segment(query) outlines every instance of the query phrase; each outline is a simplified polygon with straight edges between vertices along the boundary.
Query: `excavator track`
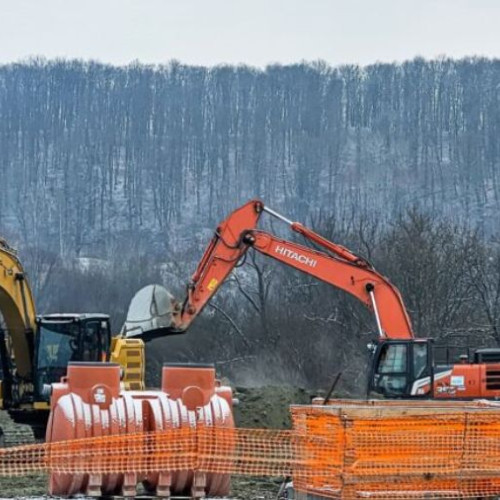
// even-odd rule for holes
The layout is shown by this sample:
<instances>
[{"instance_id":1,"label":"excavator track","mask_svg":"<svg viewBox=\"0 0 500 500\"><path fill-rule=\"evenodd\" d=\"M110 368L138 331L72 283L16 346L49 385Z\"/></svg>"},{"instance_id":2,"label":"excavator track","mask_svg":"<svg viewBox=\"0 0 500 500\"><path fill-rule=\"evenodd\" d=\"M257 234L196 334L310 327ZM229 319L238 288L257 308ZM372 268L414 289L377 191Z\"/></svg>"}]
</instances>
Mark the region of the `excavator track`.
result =
<instances>
[{"instance_id":1,"label":"excavator track","mask_svg":"<svg viewBox=\"0 0 500 500\"><path fill-rule=\"evenodd\" d=\"M0 413L0 447L9 447L33 444L36 442L34 433L32 428L30 425L17 423L13 420L8 411L1 410Z\"/></svg>"}]
</instances>

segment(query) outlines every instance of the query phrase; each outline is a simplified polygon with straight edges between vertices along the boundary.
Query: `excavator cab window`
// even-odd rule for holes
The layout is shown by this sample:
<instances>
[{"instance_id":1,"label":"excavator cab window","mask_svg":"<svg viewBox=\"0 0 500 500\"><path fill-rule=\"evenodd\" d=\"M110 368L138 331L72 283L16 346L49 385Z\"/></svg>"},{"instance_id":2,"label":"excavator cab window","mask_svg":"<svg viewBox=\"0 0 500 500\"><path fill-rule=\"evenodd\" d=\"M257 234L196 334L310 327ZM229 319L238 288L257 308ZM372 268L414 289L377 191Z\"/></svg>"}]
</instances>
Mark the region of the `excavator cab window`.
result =
<instances>
[{"instance_id":1,"label":"excavator cab window","mask_svg":"<svg viewBox=\"0 0 500 500\"><path fill-rule=\"evenodd\" d=\"M59 381L66 373L68 363L74 361L85 361L94 362L107 360L110 346L110 333L109 318L103 315L95 317L82 315L53 316L49 315L38 320L36 351L35 375L35 386L38 397L42 397L43 386Z\"/></svg>"},{"instance_id":2,"label":"excavator cab window","mask_svg":"<svg viewBox=\"0 0 500 500\"><path fill-rule=\"evenodd\" d=\"M110 336L109 321L101 320L86 320L82 325L81 345L82 345L80 361L87 361L91 362L106 361L110 345Z\"/></svg>"},{"instance_id":3,"label":"excavator cab window","mask_svg":"<svg viewBox=\"0 0 500 500\"><path fill-rule=\"evenodd\" d=\"M408 346L405 344L396 344L386 343L381 346L378 355L378 365L375 370L374 377L374 385L375 391L385 395L402 396L406 393L408 382Z\"/></svg>"},{"instance_id":4,"label":"excavator cab window","mask_svg":"<svg viewBox=\"0 0 500 500\"><path fill-rule=\"evenodd\" d=\"M78 360L79 354L79 327L78 323L72 320L65 320L61 321L40 321L37 333L36 385L37 391L40 395L44 384L49 384L59 381L60 378L66 375L66 368L69 362Z\"/></svg>"},{"instance_id":5,"label":"excavator cab window","mask_svg":"<svg viewBox=\"0 0 500 500\"><path fill-rule=\"evenodd\" d=\"M405 340L397 341L385 340L378 345L374 355L369 389L384 396L405 398L430 396L432 384L432 358L429 340Z\"/></svg>"}]
</instances>

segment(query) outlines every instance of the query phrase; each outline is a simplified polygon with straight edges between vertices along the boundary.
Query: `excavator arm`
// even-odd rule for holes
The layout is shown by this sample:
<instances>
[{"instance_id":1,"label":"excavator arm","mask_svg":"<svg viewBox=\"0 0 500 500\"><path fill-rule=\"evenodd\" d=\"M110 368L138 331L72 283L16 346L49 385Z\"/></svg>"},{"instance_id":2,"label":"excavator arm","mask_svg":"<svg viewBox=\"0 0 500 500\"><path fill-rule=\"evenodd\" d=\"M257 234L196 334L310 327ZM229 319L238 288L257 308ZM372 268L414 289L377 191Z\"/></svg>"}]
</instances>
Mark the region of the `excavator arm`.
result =
<instances>
[{"instance_id":1,"label":"excavator arm","mask_svg":"<svg viewBox=\"0 0 500 500\"><path fill-rule=\"evenodd\" d=\"M279 261L353 295L374 312L380 337L395 339L405 339L414 338L411 323L399 292L391 282L379 273L365 260L341 246L329 241L301 224L290 221L267 207L260 200L252 200L236 210L219 225L199 264L188 285L186 298L182 304L174 303L172 311L172 322L169 328L162 330L161 334L185 332L193 321L211 299L250 247L262 254ZM256 229L262 212L267 212L290 226L293 231L300 234L307 240L322 248L317 250L279 238L265 231Z\"/></svg>"}]
</instances>

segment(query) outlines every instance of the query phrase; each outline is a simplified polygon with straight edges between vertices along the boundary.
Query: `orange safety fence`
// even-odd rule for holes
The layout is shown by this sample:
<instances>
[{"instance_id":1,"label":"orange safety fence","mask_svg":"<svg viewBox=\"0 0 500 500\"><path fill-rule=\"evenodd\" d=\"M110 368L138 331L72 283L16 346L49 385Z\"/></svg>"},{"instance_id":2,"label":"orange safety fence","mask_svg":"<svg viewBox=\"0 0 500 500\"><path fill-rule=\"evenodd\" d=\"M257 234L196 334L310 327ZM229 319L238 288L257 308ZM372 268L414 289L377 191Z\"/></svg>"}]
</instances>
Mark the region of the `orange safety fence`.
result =
<instances>
[{"instance_id":1,"label":"orange safety fence","mask_svg":"<svg viewBox=\"0 0 500 500\"><path fill-rule=\"evenodd\" d=\"M306 439L298 452L309 459L308 463L301 462L297 475L293 472L295 489L320 496L334 498L396 498L400 499L421 498L482 498L500 495L500 411L487 404L425 402L419 403L372 402L368 403L332 402L329 406L293 407L292 412L295 434L303 436L317 436L323 433L324 442L329 440L335 452L324 455L319 451L325 446L318 446Z\"/></svg>"},{"instance_id":2,"label":"orange safety fence","mask_svg":"<svg viewBox=\"0 0 500 500\"><path fill-rule=\"evenodd\" d=\"M0 450L0 475L19 475L39 471L68 474L88 473L101 474L134 472L140 474L162 471L192 470L212 473L281 477L292 476L296 491L321 497L345 499L363 498L404 499L429 498L482 498L500 495L500 408L488 404L392 403L331 401L329 405L292 406L293 430L236 429L204 426L40 444Z\"/></svg>"},{"instance_id":3,"label":"orange safety fence","mask_svg":"<svg viewBox=\"0 0 500 500\"><path fill-rule=\"evenodd\" d=\"M0 476L23 475L40 471L69 474L87 473L96 474L138 472L145 473L164 471L195 470L205 472L259 476L288 476L291 471L291 464L294 459L291 431L228 428L199 426L161 431L82 439L0 449Z\"/></svg>"}]
</instances>

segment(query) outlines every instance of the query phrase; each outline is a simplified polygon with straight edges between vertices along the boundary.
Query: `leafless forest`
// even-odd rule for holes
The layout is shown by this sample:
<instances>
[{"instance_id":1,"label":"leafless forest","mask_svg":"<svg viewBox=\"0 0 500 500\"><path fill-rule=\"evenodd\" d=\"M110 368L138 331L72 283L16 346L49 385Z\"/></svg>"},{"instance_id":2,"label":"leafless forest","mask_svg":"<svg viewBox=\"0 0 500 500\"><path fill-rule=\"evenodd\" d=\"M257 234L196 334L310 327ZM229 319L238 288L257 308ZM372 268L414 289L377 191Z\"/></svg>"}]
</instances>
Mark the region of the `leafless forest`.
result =
<instances>
[{"instance_id":1,"label":"leafless forest","mask_svg":"<svg viewBox=\"0 0 500 500\"><path fill-rule=\"evenodd\" d=\"M131 296L142 285L160 281L179 295L219 219L249 198L260 197L273 208L310 226L368 258L400 288L418 334L478 345L497 345L500 341L500 251L498 235L500 199L500 61L486 59L415 61L400 65L379 64L363 68L352 66L332 68L322 64L269 67L263 71L246 67L200 68L173 63L164 67L133 66L117 67L74 61L47 62L39 60L0 66L0 234L18 247L33 284L39 311L109 311L118 330ZM164 360L216 360L221 372L240 383L287 383L325 387L336 372L343 371L342 386L351 393L363 386L367 344L376 329L370 314L349 297L282 266L249 253L245 267L241 266L187 336L156 340L150 347L152 384L157 365ZM280 225L267 227L283 235Z\"/></svg>"}]
</instances>

